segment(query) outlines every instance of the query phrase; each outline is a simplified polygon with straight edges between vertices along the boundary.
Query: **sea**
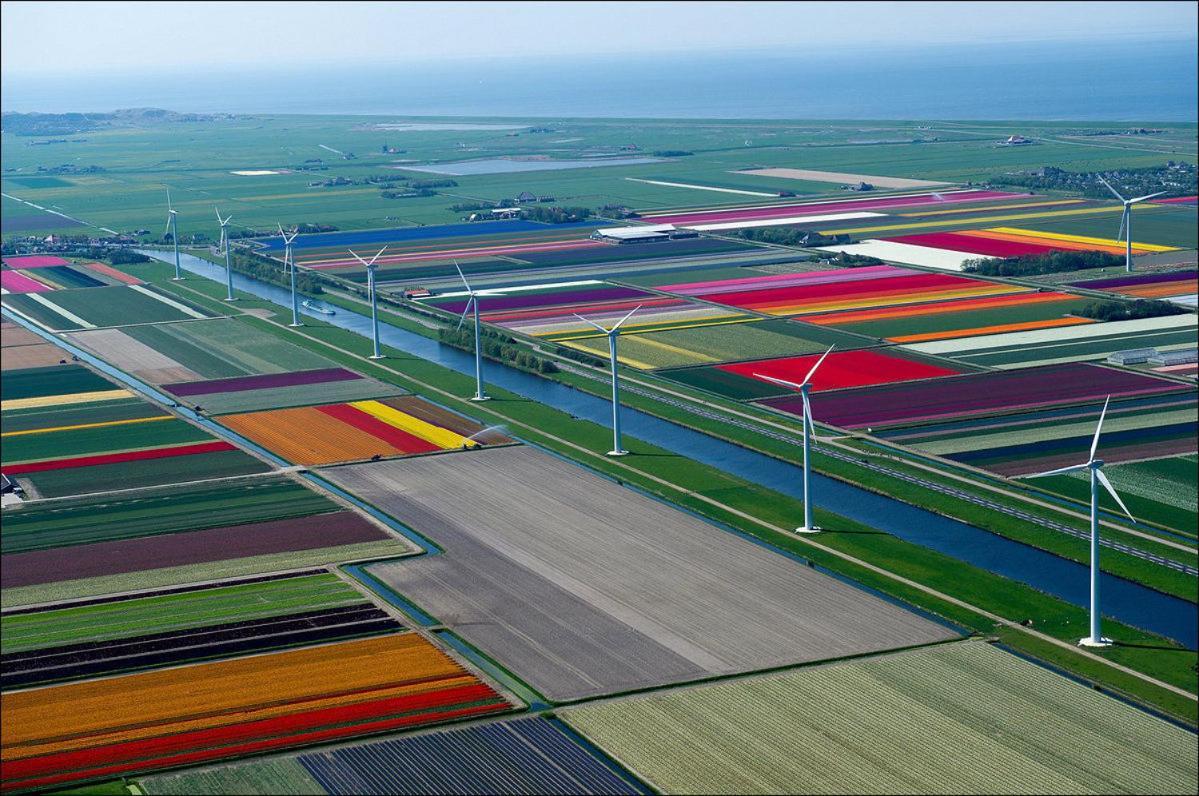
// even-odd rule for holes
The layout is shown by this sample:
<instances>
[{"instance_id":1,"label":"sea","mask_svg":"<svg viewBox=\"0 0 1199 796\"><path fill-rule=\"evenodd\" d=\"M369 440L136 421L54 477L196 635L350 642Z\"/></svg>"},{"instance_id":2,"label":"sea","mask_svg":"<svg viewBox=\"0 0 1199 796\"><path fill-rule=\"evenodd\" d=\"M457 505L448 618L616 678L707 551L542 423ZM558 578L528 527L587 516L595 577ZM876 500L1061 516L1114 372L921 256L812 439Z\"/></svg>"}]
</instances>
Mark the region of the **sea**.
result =
<instances>
[{"instance_id":1,"label":"sea","mask_svg":"<svg viewBox=\"0 0 1199 796\"><path fill-rule=\"evenodd\" d=\"M0 107L9 112L102 112L120 108L155 107L184 112L377 115L408 117L466 117L895 120L986 120L1154 122L1196 122L1198 53L1193 30L1176 39L1089 42L964 43L951 45L898 47L826 45L812 32L797 31L794 46L769 51L559 58L519 57L413 63L331 64L302 69L274 67L192 70L184 78L165 65L132 73L93 73L84 75L6 74L0 87Z\"/></svg>"}]
</instances>

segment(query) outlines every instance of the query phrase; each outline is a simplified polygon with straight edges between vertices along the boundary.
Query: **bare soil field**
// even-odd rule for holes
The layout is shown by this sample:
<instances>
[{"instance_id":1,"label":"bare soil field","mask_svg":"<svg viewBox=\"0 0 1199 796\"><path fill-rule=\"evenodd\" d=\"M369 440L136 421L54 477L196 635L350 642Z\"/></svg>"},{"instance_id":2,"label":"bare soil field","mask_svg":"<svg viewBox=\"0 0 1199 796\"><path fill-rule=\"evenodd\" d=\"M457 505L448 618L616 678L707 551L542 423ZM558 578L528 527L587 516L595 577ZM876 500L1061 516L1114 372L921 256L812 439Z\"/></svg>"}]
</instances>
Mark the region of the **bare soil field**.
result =
<instances>
[{"instance_id":1,"label":"bare soil field","mask_svg":"<svg viewBox=\"0 0 1199 796\"><path fill-rule=\"evenodd\" d=\"M75 343L121 369L151 384L158 384L197 380L202 377L169 357L117 329L100 329L81 332L67 336Z\"/></svg>"},{"instance_id":2,"label":"bare soil field","mask_svg":"<svg viewBox=\"0 0 1199 796\"><path fill-rule=\"evenodd\" d=\"M952 638L953 631L707 522L535 449L510 447L324 469L323 476L363 498L443 546L444 554L373 566L371 572L553 700L563 701L686 680L856 654Z\"/></svg>"},{"instance_id":3,"label":"bare soil field","mask_svg":"<svg viewBox=\"0 0 1199 796\"><path fill-rule=\"evenodd\" d=\"M42 367L57 364L64 359L69 359L69 354L57 346L47 343L5 347L0 357L0 369L6 370Z\"/></svg>"}]
</instances>

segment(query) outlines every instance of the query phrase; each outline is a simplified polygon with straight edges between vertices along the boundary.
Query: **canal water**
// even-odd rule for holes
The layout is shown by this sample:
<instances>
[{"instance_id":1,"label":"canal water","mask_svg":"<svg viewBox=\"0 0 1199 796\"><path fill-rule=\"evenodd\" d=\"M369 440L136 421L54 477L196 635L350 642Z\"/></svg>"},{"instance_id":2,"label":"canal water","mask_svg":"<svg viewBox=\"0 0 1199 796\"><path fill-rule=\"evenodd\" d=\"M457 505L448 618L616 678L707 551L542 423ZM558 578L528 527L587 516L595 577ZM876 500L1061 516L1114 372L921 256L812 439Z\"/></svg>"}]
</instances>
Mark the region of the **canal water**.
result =
<instances>
[{"instance_id":1,"label":"canal water","mask_svg":"<svg viewBox=\"0 0 1199 796\"><path fill-rule=\"evenodd\" d=\"M1089 574L1088 567L984 531L978 528L815 473L810 484L816 506L973 565L1029 585L1081 607L1088 605ZM622 430L632 436L739 477L796 498L801 497L801 468L625 406L622 412ZM1199 642L1199 606L1112 575L1101 575L1103 614L1170 638L1194 650ZM484 364L484 381L589 421L611 427L611 402L490 360ZM474 355L381 322L380 343L473 377ZM290 308L289 290L235 273L235 288ZM339 308L333 317L302 309L302 313L369 338L370 316ZM224 268L190 255L180 255L184 269L224 283ZM174 262L171 255L146 250L146 254L166 262Z\"/></svg>"}]
</instances>

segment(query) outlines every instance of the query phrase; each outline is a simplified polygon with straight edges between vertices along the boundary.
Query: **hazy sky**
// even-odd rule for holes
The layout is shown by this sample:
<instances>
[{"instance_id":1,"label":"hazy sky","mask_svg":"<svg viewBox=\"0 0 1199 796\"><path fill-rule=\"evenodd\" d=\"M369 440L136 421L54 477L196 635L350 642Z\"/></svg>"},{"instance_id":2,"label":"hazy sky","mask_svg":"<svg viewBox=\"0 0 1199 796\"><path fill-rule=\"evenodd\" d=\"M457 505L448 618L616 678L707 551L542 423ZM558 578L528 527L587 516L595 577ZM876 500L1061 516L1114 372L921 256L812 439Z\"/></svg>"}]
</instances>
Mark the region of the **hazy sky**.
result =
<instances>
[{"instance_id":1,"label":"hazy sky","mask_svg":"<svg viewBox=\"0 0 1199 796\"><path fill-rule=\"evenodd\" d=\"M36 2L17 0L2 3L2 68L7 73L129 70L268 65L280 67L466 58L759 49L813 53L826 45L883 45L1195 36L1197 15L1194 2L942 2L920 3L696 2L518 3L434 2Z\"/></svg>"}]
</instances>

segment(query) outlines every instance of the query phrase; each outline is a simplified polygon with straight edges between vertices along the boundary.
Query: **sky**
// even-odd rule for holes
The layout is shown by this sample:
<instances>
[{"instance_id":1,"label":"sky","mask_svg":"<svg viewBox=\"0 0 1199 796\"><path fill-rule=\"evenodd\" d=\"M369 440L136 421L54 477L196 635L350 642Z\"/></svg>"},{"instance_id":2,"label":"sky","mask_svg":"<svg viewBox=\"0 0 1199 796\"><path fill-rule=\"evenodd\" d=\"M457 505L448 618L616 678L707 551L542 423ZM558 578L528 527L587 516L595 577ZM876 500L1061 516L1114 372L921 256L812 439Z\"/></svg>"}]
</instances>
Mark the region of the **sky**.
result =
<instances>
[{"instance_id":1,"label":"sky","mask_svg":"<svg viewBox=\"0 0 1199 796\"><path fill-rule=\"evenodd\" d=\"M1196 37L1198 19L1195 2L518 2L214 2L40 2L13 0L0 3L0 66L7 75L186 70L200 68L223 70L258 66L279 69L328 65L381 64L506 58L763 50L813 52L827 46L908 47L955 43Z\"/></svg>"}]
</instances>

